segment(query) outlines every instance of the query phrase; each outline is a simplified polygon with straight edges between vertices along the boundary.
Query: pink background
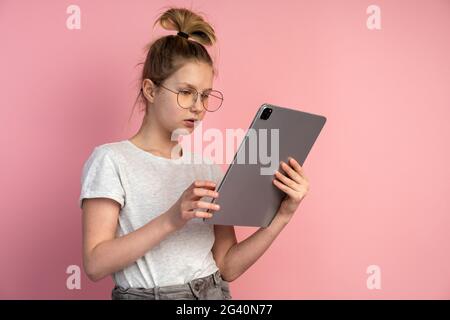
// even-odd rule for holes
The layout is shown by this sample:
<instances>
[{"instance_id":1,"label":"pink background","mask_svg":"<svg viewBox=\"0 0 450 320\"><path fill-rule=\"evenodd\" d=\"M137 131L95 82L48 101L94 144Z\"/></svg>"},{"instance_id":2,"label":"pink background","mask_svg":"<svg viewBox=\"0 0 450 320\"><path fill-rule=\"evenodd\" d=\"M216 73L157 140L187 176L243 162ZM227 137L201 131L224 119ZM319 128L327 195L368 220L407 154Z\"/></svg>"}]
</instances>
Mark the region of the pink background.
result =
<instances>
[{"instance_id":1,"label":"pink background","mask_svg":"<svg viewBox=\"0 0 450 320\"><path fill-rule=\"evenodd\" d=\"M225 93L226 101L220 112L207 115L202 128L246 128L259 104L266 102L325 115L329 120L304 165L312 187L293 219L262 258L231 285L233 298L290 299L335 299L450 298L450 198L448 194L450 177L449 127L450 107L450 1L170 1L24 1L0 0L0 116L1 172L0 298L109 299L113 283L109 277L95 284L82 275L81 290L68 290L66 268L73 264L81 266L81 211L78 205L81 167L94 146L130 137L137 130L141 117L136 111L131 124L127 123L137 91L139 70L135 65L144 58L143 48L153 35L151 26L164 5L183 5L204 12L217 31L219 51L216 57L219 74L214 85ZM81 7L81 30L66 29L66 8L73 3ZM382 30L368 30L366 8L372 4L380 5ZM381 269L381 290L369 290L366 285L368 265L378 265ZM238 238L243 239L257 229L237 228Z\"/></svg>"}]
</instances>

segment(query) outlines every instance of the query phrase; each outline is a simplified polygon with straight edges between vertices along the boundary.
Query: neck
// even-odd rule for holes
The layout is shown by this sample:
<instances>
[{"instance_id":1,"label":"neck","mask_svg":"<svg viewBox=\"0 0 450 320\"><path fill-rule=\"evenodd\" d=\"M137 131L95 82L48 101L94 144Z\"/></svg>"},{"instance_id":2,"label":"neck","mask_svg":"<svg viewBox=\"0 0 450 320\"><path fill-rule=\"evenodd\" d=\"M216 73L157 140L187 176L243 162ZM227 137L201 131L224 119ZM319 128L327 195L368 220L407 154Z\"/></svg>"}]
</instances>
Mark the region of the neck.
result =
<instances>
[{"instance_id":1,"label":"neck","mask_svg":"<svg viewBox=\"0 0 450 320\"><path fill-rule=\"evenodd\" d=\"M160 126L158 122L154 120L154 117L149 117L147 113L144 118L141 126L139 130L133 137L129 139L133 143L140 148L155 155L167 158L171 158L172 149L178 145L179 145L178 141L171 140L172 133L168 131L164 128Z\"/></svg>"}]
</instances>

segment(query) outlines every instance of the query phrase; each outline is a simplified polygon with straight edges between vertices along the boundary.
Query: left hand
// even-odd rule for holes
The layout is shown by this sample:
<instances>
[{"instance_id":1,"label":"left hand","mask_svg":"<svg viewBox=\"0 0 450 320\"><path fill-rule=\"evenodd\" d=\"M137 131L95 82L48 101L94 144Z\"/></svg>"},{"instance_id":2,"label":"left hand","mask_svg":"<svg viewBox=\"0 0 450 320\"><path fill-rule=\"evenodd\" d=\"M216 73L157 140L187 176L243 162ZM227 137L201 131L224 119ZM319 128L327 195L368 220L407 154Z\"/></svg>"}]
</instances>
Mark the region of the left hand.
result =
<instances>
[{"instance_id":1,"label":"left hand","mask_svg":"<svg viewBox=\"0 0 450 320\"><path fill-rule=\"evenodd\" d=\"M276 215L283 219L287 224L297 209L300 203L309 190L309 182L305 174L303 169L297 161L293 157L288 157L288 164L282 161L280 163L281 168L285 171L286 175L277 170L274 175L273 184L282 191L286 193L286 195L281 204Z\"/></svg>"}]
</instances>

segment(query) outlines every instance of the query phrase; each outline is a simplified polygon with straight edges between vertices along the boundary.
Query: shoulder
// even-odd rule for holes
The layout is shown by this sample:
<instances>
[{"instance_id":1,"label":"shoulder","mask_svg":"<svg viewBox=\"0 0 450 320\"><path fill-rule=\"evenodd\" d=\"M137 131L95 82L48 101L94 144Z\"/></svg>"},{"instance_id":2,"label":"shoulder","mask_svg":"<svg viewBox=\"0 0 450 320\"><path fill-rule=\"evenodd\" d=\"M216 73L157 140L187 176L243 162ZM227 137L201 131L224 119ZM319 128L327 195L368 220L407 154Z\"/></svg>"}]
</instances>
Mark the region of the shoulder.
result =
<instances>
[{"instance_id":1,"label":"shoulder","mask_svg":"<svg viewBox=\"0 0 450 320\"><path fill-rule=\"evenodd\" d=\"M110 159L111 161L118 162L122 161L125 150L123 141L119 141L117 142L110 142L95 146L92 151L91 156L97 158L97 157Z\"/></svg>"},{"instance_id":2,"label":"shoulder","mask_svg":"<svg viewBox=\"0 0 450 320\"><path fill-rule=\"evenodd\" d=\"M93 147L89 156L84 164L84 170L89 170L86 168L95 167L110 167L115 169L113 170L119 171L120 167L124 162L124 155L123 144L120 142L111 142L98 145Z\"/></svg>"}]
</instances>

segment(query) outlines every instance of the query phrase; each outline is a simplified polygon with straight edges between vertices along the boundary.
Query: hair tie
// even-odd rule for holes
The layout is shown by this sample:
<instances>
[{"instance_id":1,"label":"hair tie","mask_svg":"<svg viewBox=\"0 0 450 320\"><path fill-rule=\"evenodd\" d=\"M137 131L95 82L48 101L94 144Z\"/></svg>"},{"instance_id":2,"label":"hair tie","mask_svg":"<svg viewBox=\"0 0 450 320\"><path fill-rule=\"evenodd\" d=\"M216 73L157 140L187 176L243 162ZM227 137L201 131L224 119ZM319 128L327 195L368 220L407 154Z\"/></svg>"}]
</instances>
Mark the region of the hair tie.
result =
<instances>
[{"instance_id":1,"label":"hair tie","mask_svg":"<svg viewBox=\"0 0 450 320\"><path fill-rule=\"evenodd\" d=\"M184 32L180 31L177 33L177 35L185 38L188 39L189 36L190 35Z\"/></svg>"}]
</instances>

